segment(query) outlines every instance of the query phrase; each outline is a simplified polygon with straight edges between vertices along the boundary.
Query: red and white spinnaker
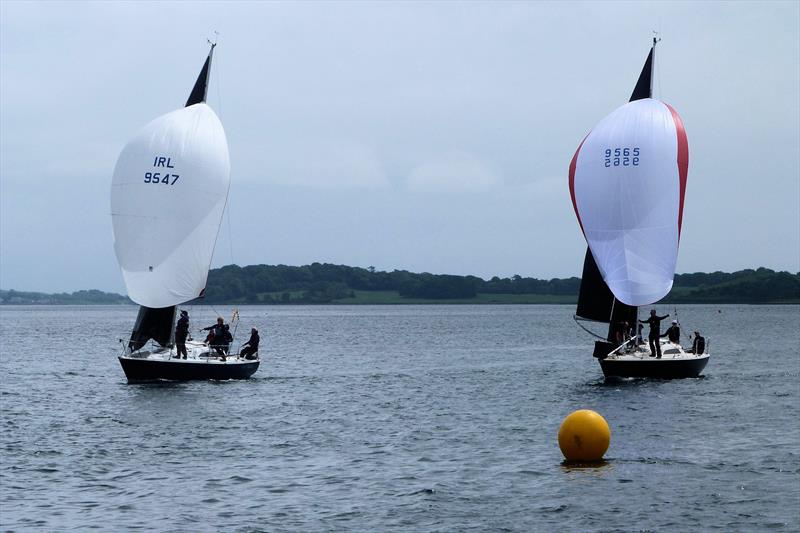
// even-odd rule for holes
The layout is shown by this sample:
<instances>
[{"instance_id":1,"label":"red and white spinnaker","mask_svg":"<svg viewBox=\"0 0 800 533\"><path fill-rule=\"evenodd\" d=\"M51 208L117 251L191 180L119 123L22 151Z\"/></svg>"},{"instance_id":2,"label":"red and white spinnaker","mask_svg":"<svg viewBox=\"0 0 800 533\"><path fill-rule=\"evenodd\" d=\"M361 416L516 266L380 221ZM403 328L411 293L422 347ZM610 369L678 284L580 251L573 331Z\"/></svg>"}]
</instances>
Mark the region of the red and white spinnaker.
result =
<instances>
[{"instance_id":1,"label":"red and white spinnaker","mask_svg":"<svg viewBox=\"0 0 800 533\"><path fill-rule=\"evenodd\" d=\"M688 144L682 121L674 109L659 100L645 98L633 101L619 108L606 117L588 134L574 155L569 170L570 193L578 220L592 254L604 280L618 300L632 306L648 305L664 297L672 287L676 264L688 167Z\"/></svg>"}]
</instances>

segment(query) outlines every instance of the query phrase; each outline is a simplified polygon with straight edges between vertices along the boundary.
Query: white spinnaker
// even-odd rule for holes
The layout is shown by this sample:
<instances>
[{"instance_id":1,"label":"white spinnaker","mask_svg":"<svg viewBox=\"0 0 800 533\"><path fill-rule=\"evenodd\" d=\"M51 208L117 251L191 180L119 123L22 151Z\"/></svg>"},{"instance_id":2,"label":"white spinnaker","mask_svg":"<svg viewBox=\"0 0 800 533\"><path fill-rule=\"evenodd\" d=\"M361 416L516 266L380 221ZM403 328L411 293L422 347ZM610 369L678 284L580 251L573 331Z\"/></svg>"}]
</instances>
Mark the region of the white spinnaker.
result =
<instances>
[{"instance_id":1,"label":"white spinnaker","mask_svg":"<svg viewBox=\"0 0 800 533\"><path fill-rule=\"evenodd\" d=\"M230 165L227 141L222 125L214 111L203 102L158 117L143 128L123 149L114 171L111 192L111 206L116 255L131 299L142 306L160 308L179 304L198 297L204 289L230 184Z\"/></svg>"},{"instance_id":2,"label":"white spinnaker","mask_svg":"<svg viewBox=\"0 0 800 533\"><path fill-rule=\"evenodd\" d=\"M682 195L681 174L679 166L679 143L683 142L684 172L688 163L688 150L682 125L676 114L664 103L654 99L640 99L622 106L603 119L587 136L576 155L574 173L572 177L573 201L589 247L605 281L618 300L633 306L648 305L664 297L672 287L678 250Z\"/></svg>"}]
</instances>

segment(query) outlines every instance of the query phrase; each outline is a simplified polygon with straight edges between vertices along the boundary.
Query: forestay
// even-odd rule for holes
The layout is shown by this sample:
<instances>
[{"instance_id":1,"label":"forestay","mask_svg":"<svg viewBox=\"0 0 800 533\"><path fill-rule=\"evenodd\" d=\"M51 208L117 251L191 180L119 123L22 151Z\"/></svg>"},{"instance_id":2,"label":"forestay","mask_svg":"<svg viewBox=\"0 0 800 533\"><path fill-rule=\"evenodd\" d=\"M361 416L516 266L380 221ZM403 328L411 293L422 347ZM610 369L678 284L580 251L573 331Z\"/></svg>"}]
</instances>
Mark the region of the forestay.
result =
<instances>
[{"instance_id":1,"label":"forestay","mask_svg":"<svg viewBox=\"0 0 800 533\"><path fill-rule=\"evenodd\" d=\"M230 184L230 167L228 147L222 124L212 109L203 102L158 117L143 128L123 149L114 171L111 193L111 206L116 255L131 299L142 306L160 308L179 304L200 296L205 286L215 244Z\"/></svg>"},{"instance_id":2,"label":"forestay","mask_svg":"<svg viewBox=\"0 0 800 533\"><path fill-rule=\"evenodd\" d=\"M682 122L674 109L660 101L647 98L631 102L619 108L604 119L590 132L576 152L570 167L570 190L575 211L589 247L603 278L618 300L632 306L648 305L664 297L672 287L677 256L688 165L688 146Z\"/></svg>"}]
</instances>

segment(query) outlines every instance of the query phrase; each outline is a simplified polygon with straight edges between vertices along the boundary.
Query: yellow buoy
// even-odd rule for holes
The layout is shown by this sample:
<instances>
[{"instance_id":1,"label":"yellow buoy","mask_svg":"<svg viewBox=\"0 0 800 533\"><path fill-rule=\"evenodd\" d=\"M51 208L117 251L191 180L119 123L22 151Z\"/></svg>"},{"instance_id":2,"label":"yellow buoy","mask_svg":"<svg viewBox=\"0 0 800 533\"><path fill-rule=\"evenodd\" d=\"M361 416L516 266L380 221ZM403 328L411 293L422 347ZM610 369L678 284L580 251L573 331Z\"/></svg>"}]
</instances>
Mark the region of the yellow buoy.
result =
<instances>
[{"instance_id":1,"label":"yellow buoy","mask_svg":"<svg viewBox=\"0 0 800 533\"><path fill-rule=\"evenodd\" d=\"M605 419L597 412L586 409L581 409L569 414L561 424L558 434L558 441L560 449L567 460L572 461L600 461L607 450L610 442L610 428Z\"/></svg>"}]
</instances>

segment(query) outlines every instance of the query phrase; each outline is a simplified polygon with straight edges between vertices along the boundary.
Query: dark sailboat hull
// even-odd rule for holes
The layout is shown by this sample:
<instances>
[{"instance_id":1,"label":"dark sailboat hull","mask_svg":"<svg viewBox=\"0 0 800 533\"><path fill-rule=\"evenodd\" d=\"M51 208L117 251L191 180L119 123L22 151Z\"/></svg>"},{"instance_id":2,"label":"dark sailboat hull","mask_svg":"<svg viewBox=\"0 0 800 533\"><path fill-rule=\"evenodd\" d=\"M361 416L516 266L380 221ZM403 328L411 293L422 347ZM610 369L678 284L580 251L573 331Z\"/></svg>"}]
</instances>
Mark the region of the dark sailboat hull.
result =
<instances>
[{"instance_id":1,"label":"dark sailboat hull","mask_svg":"<svg viewBox=\"0 0 800 533\"><path fill-rule=\"evenodd\" d=\"M141 382L163 380L185 381L196 380L222 380L249 379L257 370L261 361L231 361L226 363L216 362L140 359L122 356L118 358L129 382Z\"/></svg>"},{"instance_id":2,"label":"dark sailboat hull","mask_svg":"<svg viewBox=\"0 0 800 533\"><path fill-rule=\"evenodd\" d=\"M650 358L636 360L600 359L599 362L605 377L622 377L668 379L697 378L708 364L709 356L690 359L665 359Z\"/></svg>"}]
</instances>

